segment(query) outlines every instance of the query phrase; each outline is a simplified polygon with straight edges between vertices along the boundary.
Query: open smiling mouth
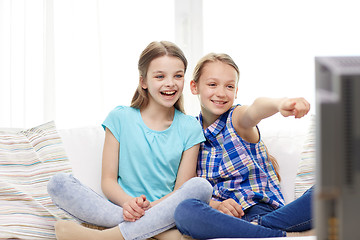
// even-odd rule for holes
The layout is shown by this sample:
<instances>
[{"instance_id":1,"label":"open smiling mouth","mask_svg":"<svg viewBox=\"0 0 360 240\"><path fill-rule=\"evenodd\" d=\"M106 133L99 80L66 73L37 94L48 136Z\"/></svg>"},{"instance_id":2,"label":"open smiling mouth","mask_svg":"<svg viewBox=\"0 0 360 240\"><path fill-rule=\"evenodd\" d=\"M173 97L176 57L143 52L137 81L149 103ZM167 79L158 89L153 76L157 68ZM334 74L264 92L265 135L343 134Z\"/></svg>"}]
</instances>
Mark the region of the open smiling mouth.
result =
<instances>
[{"instance_id":1,"label":"open smiling mouth","mask_svg":"<svg viewBox=\"0 0 360 240\"><path fill-rule=\"evenodd\" d=\"M173 90L174 91L164 91L160 92L162 95L167 96L171 96L175 95L177 91Z\"/></svg>"},{"instance_id":2,"label":"open smiling mouth","mask_svg":"<svg viewBox=\"0 0 360 240\"><path fill-rule=\"evenodd\" d=\"M218 105L223 105L227 103L227 101L221 101L211 100L212 102Z\"/></svg>"}]
</instances>

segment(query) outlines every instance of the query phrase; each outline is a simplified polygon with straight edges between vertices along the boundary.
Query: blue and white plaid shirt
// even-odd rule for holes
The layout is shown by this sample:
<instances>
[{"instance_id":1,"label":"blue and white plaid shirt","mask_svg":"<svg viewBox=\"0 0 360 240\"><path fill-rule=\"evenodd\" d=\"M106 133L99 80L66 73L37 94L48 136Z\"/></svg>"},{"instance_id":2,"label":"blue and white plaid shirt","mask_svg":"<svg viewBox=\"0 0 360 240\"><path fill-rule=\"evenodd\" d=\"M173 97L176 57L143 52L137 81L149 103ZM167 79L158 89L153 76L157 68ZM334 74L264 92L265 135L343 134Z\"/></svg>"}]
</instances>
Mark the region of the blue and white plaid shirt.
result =
<instances>
[{"instance_id":1,"label":"blue and white plaid shirt","mask_svg":"<svg viewBox=\"0 0 360 240\"><path fill-rule=\"evenodd\" d=\"M267 155L265 146L261 139L256 143L249 143L244 140L237 134L231 121L233 112L236 106L233 106L231 109L219 117L214 123L204 130L206 141L201 143L199 152L197 174L201 177L205 178L214 186L213 197L214 200L222 201L231 198L241 204L243 211L259 202L264 202L269 204L276 208L284 205L284 198L280 190L279 182L272 164ZM198 118L202 126L202 115L200 114Z\"/></svg>"}]
</instances>

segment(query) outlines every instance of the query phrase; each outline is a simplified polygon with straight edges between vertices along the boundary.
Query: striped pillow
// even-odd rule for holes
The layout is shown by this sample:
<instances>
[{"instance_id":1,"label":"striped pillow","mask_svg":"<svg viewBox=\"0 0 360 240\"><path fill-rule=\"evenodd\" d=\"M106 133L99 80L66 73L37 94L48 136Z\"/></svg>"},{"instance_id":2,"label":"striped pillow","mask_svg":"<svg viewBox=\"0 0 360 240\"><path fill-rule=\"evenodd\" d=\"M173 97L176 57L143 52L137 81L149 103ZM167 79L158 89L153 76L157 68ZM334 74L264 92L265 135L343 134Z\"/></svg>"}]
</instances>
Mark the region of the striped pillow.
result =
<instances>
[{"instance_id":1,"label":"striped pillow","mask_svg":"<svg viewBox=\"0 0 360 240\"><path fill-rule=\"evenodd\" d=\"M34 128L22 131L13 132L9 131L0 131L0 239L7 238L36 239L55 239L54 228L54 224L57 219L72 219L66 214L53 204L47 192L47 183L51 176L59 172L71 172L71 166L65 153L61 139L57 132L54 122L49 122Z\"/></svg>"},{"instance_id":2,"label":"striped pillow","mask_svg":"<svg viewBox=\"0 0 360 240\"><path fill-rule=\"evenodd\" d=\"M303 149L301 153L301 159L298 166L297 174L295 178L295 199L301 196L304 192L315 184L315 155L315 115L312 115L310 124L309 128Z\"/></svg>"}]
</instances>

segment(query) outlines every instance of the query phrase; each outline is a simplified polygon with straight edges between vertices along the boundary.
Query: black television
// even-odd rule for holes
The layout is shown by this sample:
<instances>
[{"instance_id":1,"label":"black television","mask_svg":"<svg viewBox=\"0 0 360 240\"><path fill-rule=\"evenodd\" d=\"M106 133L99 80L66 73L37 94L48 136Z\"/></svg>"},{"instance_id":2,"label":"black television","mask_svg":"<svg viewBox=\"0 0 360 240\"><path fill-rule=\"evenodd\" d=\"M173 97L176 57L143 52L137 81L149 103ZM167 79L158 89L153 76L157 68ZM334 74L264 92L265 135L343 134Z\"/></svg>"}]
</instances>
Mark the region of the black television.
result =
<instances>
[{"instance_id":1,"label":"black television","mask_svg":"<svg viewBox=\"0 0 360 240\"><path fill-rule=\"evenodd\" d=\"M360 240L360 225L359 221L360 215L360 56L335 56L333 57L315 57L315 64L316 92L316 183L314 199L314 206L315 227L317 240Z\"/></svg>"}]
</instances>

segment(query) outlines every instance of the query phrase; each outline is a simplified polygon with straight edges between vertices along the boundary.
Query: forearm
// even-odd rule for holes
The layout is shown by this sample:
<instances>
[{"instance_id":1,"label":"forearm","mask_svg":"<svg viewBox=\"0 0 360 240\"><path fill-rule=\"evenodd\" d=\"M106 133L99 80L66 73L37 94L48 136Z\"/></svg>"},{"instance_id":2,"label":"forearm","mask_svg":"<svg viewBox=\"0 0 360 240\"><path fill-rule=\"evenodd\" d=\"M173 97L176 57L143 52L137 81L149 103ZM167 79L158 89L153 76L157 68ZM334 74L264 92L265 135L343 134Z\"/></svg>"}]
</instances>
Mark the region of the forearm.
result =
<instances>
[{"instance_id":1,"label":"forearm","mask_svg":"<svg viewBox=\"0 0 360 240\"><path fill-rule=\"evenodd\" d=\"M176 191L187 181L193 177L197 176L196 175L195 170L193 174L192 175L190 170L187 174L187 176L184 176L180 177L178 173L178 176L175 185L174 190L168 194L159 199L152 202L151 205L153 206L159 203L170 196ZM181 173L180 175L182 175Z\"/></svg>"},{"instance_id":2,"label":"forearm","mask_svg":"<svg viewBox=\"0 0 360 240\"><path fill-rule=\"evenodd\" d=\"M181 187L184 182L180 181L179 182L179 178L176 183L173 191L159 199L152 202L151 201L151 205L152 207L159 203L170 196ZM190 176L189 179L191 178ZM180 182L182 183L179 183Z\"/></svg>"},{"instance_id":3,"label":"forearm","mask_svg":"<svg viewBox=\"0 0 360 240\"><path fill-rule=\"evenodd\" d=\"M151 205L152 207L159 203L173 194L175 190L172 192L171 192L163 197L159 199L152 202L151 201Z\"/></svg>"},{"instance_id":4,"label":"forearm","mask_svg":"<svg viewBox=\"0 0 360 240\"><path fill-rule=\"evenodd\" d=\"M249 106L247 108L244 114L244 125L248 125L249 127L253 127L257 125L261 120L271 116L279 112L279 107L281 104L286 98L269 98L261 97L263 98L258 98Z\"/></svg>"},{"instance_id":5,"label":"forearm","mask_svg":"<svg viewBox=\"0 0 360 240\"><path fill-rule=\"evenodd\" d=\"M125 193L125 192L120 186L117 182L111 179L102 179L101 185L104 195L112 202L117 205L122 206L123 206L124 203L130 201L133 197Z\"/></svg>"}]
</instances>

